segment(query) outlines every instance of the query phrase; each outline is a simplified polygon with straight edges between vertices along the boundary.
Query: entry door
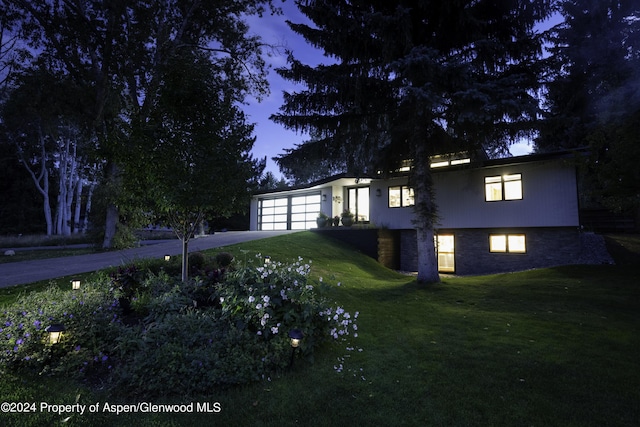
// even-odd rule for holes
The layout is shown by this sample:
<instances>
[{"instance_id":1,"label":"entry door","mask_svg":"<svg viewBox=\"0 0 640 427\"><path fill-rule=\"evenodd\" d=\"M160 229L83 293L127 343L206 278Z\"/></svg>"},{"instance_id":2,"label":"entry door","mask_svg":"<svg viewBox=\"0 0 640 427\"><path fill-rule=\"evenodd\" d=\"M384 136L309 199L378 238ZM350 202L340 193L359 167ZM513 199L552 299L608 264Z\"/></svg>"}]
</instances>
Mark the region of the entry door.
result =
<instances>
[{"instance_id":1,"label":"entry door","mask_svg":"<svg viewBox=\"0 0 640 427\"><path fill-rule=\"evenodd\" d=\"M455 272L454 234L438 234L436 237L436 246L438 265L438 272L452 273Z\"/></svg>"},{"instance_id":2,"label":"entry door","mask_svg":"<svg viewBox=\"0 0 640 427\"><path fill-rule=\"evenodd\" d=\"M355 220L358 222L369 222L369 195L370 187L348 188L348 210L355 215Z\"/></svg>"}]
</instances>

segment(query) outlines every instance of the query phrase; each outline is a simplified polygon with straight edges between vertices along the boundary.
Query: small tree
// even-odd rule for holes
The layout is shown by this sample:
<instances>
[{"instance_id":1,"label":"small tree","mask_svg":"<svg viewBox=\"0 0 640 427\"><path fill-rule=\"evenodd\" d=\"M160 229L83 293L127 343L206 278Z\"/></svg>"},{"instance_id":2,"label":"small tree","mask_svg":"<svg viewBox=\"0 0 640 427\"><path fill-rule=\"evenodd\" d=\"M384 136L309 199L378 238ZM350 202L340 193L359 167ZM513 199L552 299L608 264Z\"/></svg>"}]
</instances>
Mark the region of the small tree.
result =
<instances>
[{"instance_id":1,"label":"small tree","mask_svg":"<svg viewBox=\"0 0 640 427\"><path fill-rule=\"evenodd\" d=\"M252 159L249 153L255 139L251 135L254 126L246 123L244 114L235 106L242 90L227 81L225 71L210 63L207 57L198 51L185 49L168 62L163 78L166 83L160 90L158 101L150 115L150 120L136 128L138 153L133 157L143 159L127 184L130 192L136 195L161 218L166 219L183 243L183 258L182 279L186 282L188 274L188 243L201 221L208 215L223 217L243 209L249 202L248 180L262 172L257 170L259 162Z\"/></svg>"}]
</instances>

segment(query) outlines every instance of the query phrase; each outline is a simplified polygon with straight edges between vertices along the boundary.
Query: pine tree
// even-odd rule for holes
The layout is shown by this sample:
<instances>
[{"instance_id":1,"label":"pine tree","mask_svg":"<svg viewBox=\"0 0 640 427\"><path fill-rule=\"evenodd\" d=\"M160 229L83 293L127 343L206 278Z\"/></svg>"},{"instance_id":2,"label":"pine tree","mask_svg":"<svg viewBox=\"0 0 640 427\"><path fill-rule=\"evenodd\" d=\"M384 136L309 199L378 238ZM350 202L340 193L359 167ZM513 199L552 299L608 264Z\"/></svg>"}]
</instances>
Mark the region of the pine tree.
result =
<instances>
[{"instance_id":1,"label":"pine tree","mask_svg":"<svg viewBox=\"0 0 640 427\"><path fill-rule=\"evenodd\" d=\"M534 95L539 79L538 59L541 52L541 39L533 32L534 25L548 16L550 2L543 0L476 1L450 0L404 0L393 2L382 0L311 0L300 3L300 10L316 25L290 24L291 28L336 62L310 68L291 56L288 68L278 70L283 77L306 84L307 90L285 94L285 103L272 119L288 128L311 132L316 138L281 156L279 162L303 161L310 153L343 164L348 172L358 175L395 170L403 161L412 160L410 182L414 189L418 254L418 280L426 282L439 281L433 241L434 221L438 211L434 202L429 158L437 154L486 149L495 152L506 152L508 144L529 131L538 111L538 102Z\"/></svg>"}]
</instances>

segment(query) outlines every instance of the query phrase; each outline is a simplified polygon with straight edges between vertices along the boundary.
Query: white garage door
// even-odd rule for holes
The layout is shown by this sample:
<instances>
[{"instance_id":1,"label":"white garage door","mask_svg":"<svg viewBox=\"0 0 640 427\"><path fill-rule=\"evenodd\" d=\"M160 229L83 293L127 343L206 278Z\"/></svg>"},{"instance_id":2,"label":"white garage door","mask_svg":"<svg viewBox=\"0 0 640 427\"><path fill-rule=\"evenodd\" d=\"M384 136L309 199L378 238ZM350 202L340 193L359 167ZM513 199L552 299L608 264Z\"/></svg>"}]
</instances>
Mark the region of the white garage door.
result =
<instances>
[{"instance_id":1,"label":"white garage door","mask_svg":"<svg viewBox=\"0 0 640 427\"><path fill-rule=\"evenodd\" d=\"M258 200L258 230L302 230L309 229L316 226L316 219L321 208L321 197L320 192L314 192L299 195L265 199Z\"/></svg>"}]
</instances>

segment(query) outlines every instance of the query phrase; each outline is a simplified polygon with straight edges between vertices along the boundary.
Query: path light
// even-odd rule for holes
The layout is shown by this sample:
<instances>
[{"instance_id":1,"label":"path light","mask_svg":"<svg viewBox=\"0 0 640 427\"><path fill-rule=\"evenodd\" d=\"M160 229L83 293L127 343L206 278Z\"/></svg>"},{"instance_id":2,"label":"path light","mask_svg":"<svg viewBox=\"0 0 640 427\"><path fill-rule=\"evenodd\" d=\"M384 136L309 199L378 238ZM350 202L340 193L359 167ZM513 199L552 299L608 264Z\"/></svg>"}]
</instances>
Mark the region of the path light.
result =
<instances>
[{"instance_id":1,"label":"path light","mask_svg":"<svg viewBox=\"0 0 640 427\"><path fill-rule=\"evenodd\" d=\"M81 283L80 279L75 279L71 280L72 289L75 290L79 290L80 288Z\"/></svg>"},{"instance_id":2,"label":"path light","mask_svg":"<svg viewBox=\"0 0 640 427\"><path fill-rule=\"evenodd\" d=\"M63 324L50 324L45 330L49 335L49 339L51 344L56 344L60 341L62 334L66 329Z\"/></svg>"},{"instance_id":3,"label":"path light","mask_svg":"<svg viewBox=\"0 0 640 427\"><path fill-rule=\"evenodd\" d=\"M268 256L265 256L264 260L264 264L267 265L271 263L271 257L267 255Z\"/></svg>"},{"instance_id":4,"label":"path light","mask_svg":"<svg viewBox=\"0 0 640 427\"><path fill-rule=\"evenodd\" d=\"M169 261L171 260L171 256L167 254L165 255L164 256L164 260L168 262Z\"/></svg>"},{"instance_id":5,"label":"path light","mask_svg":"<svg viewBox=\"0 0 640 427\"><path fill-rule=\"evenodd\" d=\"M289 335L290 339L291 347L295 349L295 348L299 347L299 345L304 335L302 331L298 329L293 329L289 331Z\"/></svg>"},{"instance_id":6,"label":"path light","mask_svg":"<svg viewBox=\"0 0 640 427\"><path fill-rule=\"evenodd\" d=\"M301 341L304 336L303 332L301 330L297 329L293 329L289 331L289 334L290 342L292 349L290 367L293 366L295 353L296 350L299 346Z\"/></svg>"}]
</instances>

